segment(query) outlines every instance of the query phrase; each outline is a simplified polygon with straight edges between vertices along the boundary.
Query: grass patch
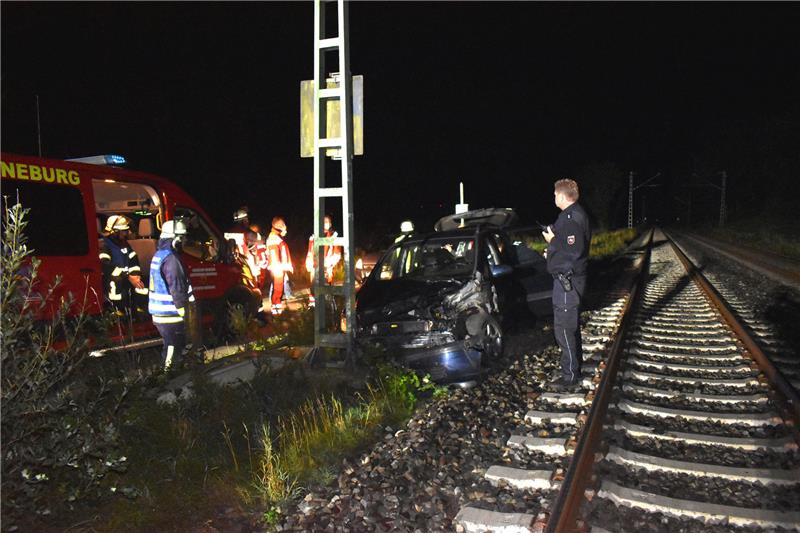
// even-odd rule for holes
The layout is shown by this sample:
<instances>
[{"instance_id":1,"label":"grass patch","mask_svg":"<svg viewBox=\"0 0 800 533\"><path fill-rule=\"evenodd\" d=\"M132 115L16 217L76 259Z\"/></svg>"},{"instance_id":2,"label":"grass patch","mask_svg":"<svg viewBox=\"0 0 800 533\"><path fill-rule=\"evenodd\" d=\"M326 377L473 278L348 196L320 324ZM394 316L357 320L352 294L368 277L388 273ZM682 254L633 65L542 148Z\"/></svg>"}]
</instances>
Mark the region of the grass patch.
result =
<instances>
[{"instance_id":1,"label":"grass patch","mask_svg":"<svg viewBox=\"0 0 800 533\"><path fill-rule=\"evenodd\" d=\"M602 259L616 254L622 251L637 235L637 228L627 228L594 234L592 237L590 252L590 257L596 259Z\"/></svg>"},{"instance_id":2,"label":"grass patch","mask_svg":"<svg viewBox=\"0 0 800 533\"><path fill-rule=\"evenodd\" d=\"M777 221L753 218L733 221L724 227L706 227L693 230L713 238L736 245L743 245L781 255L791 259L800 260L800 225L795 221Z\"/></svg>"},{"instance_id":3,"label":"grass patch","mask_svg":"<svg viewBox=\"0 0 800 533\"><path fill-rule=\"evenodd\" d=\"M342 458L360 451L373 442L381 427L395 424L411 415L421 394L442 393L439 389L408 371L384 366L362 394L353 393L343 373L331 371L309 375L300 363L292 363L278 370L260 369L252 381L233 387L215 385L201 374L194 376L193 395L170 406L139 396L125 412L121 435L129 465L128 473L108 477L108 495L119 495L91 513L102 516L92 524L105 531L170 530L197 523L219 507L262 509L265 522L276 522L287 505L300 495L303 487L333 481Z\"/></svg>"},{"instance_id":4,"label":"grass patch","mask_svg":"<svg viewBox=\"0 0 800 533\"><path fill-rule=\"evenodd\" d=\"M380 427L397 423L409 417L417 403L420 393L432 392L436 395L445 394L444 390L419 377L412 372L392 367L381 367L376 383L368 386L366 396L358 396L350 406L333 396L308 400L297 410L279 420L276 432L271 432L269 427L263 428L261 452L254 475L254 487L267 507L267 516L276 521L282 507L298 494L298 487L334 481L336 467L342 458L360 450L373 441Z\"/></svg>"},{"instance_id":5,"label":"grass patch","mask_svg":"<svg viewBox=\"0 0 800 533\"><path fill-rule=\"evenodd\" d=\"M602 232L593 234L591 242L590 257L594 259L602 259L616 254L623 250L637 235L637 229L633 228L624 229ZM548 244L540 237L527 237L523 240L526 246L542 255Z\"/></svg>"}]
</instances>

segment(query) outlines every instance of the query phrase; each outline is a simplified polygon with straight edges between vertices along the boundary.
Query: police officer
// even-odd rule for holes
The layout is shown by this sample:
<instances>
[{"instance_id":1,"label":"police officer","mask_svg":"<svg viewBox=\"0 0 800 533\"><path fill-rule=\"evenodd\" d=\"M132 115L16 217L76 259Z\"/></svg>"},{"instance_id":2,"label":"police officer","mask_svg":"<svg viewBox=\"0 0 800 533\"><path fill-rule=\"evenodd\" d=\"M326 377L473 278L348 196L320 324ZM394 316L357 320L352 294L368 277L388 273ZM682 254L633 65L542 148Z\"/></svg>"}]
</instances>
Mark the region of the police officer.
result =
<instances>
[{"instance_id":1,"label":"police officer","mask_svg":"<svg viewBox=\"0 0 800 533\"><path fill-rule=\"evenodd\" d=\"M141 270L136 252L130 246L127 239L130 231L130 220L122 215L112 215L107 220L104 233L101 239L99 255L102 268L105 296L115 309L118 315L122 316L131 308L133 297L132 290L143 297L147 295L147 291L141 278Z\"/></svg>"},{"instance_id":2,"label":"police officer","mask_svg":"<svg viewBox=\"0 0 800 533\"><path fill-rule=\"evenodd\" d=\"M555 390L573 390L579 388L581 377L582 347L579 321L580 303L586 289L587 267L591 237L591 231L587 214L577 202L579 198L578 184L572 179L562 179L555 182L554 187L555 204L561 211L555 223L541 232L548 244L546 251L547 267L554 279L552 302L554 314L554 334L561 351L561 377L549 385Z\"/></svg>"},{"instance_id":3,"label":"police officer","mask_svg":"<svg viewBox=\"0 0 800 533\"><path fill-rule=\"evenodd\" d=\"M155 253L150 266L150 286L149 309L153 322L163 339L162 362L164 369L168 370L182 361L182 354L186 341L184 320L188 303L195 301L186 271L178 256L182 237L187 231L185 223L179 219L164 222Z\"/></svg>"}]
</instances>

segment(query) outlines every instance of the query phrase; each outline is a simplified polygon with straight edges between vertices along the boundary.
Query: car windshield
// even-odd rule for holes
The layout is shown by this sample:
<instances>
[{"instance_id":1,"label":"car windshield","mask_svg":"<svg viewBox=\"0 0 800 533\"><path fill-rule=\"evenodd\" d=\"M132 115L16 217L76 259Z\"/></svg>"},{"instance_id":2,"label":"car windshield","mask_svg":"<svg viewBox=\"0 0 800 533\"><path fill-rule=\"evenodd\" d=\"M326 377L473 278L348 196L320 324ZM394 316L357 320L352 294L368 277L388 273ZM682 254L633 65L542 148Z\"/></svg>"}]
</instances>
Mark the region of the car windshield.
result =
<instances>
[{"instance_id":1,"label":"car windshield","mask_svg":"<svg viewBox=\"0 0 800 533\"><path fill-rule=\"evenodd\" d=\"M426 279L439 279L447 277L460 277L469 276L472 272L475 259L474 237L451 237L449 238L434 238L421 242L414 242L404 243L390 249L382 259L377 270L379 280L391 280L401 278Z\"/></svg>"}]
</instances>

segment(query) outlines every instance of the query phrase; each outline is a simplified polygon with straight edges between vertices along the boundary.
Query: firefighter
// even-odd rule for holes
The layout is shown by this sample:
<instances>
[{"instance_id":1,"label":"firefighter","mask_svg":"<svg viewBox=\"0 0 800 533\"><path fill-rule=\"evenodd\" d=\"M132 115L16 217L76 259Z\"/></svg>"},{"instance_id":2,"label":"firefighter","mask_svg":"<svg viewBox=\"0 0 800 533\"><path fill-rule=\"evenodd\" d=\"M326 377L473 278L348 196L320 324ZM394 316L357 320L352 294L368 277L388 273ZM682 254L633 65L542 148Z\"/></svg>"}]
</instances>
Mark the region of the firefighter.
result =
<instances>
[{"instance_id":1,"label":"firefighter","mask_svg":"<svg viewBox=\"0 0 800 533\"><path fill-rule=\"evenodd\" d=\"M248 254L248 250L246 244L246 236L250 233L249 212L247 207L243 206L235 211L233 214L233 221L234 223L229 232L224 233L225 239L232 239L235 241L237 250L241 256L246 258Z\"/></svg>"},{"instance_id":2,"label":"firefighter","mask_svg":"<svg viewBox=\"0 0 800 533\"><path fill-rule=\"evenodd\" d=\"M333 246L327 245L323 247L324 273L326 284L333 284L334 270L341 260L342 256L342 248L339 246ZM309 236L309 242L305 265L310 277L311 287L311 293L309 297L309 306L315 305L315 297L313 293L314 281L314 274L316 267L316 261L317 257L314 248L314 235ZM323 221L324 236L328 238L339 236L332 226L332 217L329 215L325 215Z\"/></svg>"},{"instance_id":3,"label":"firefighter","mask_svg":"<svg viewBox=\"0 0 800 533\"><path fill-rule=\"evenodd\" d=\"M253 268L253 273L258 287L262 292L266 283L268 259L267 252L266 242L260 231L260 227L256 224L252 224L249 228L252 234L252 238L248 243L249 253L252 258Z\"/></svg>"},{"instance_id":4,"label":"firefighter","mask_svg":"<svg viewBox=\"0 0 800 533\"><path fill-rule=\"evenodd\" d=\"M162 363L165 371L181 363L186 337L184 320L188 304L195 301L187 273L178 256L183 236L187 232L185 223L179 219L164 222L155 253L150 266L150 286L149 309L154 324L164 341L162 353Z\"/></svg>"},{"instance_id":5,"label":"firefighter","mask_svg":"<svg viewBox=\"0 0 800 533\"><path fill-rule=\"evenodd\" d=\"M284 239L287 233L287 227L282 217L275 217L272 221L272 227L266 243L268 256L268 266L272 279L271 299L272 313L276 315L281 314L285 308L282 300L284 293L284 284L288 279L287 273L293 273L293 267L288 246Z\"/></svg>"},{"instance_id":6,"label":"firefighter","mask_svg":"<svg viewBox=\"0 0 800 533\"><path fill-rule=\"evenodd\" d=\"M141 269L136 252L131 248L128 242L128 237L130 233L130 220L122 215L112 215L107 220L101 242L99 256L102 268L105 296L114 308L117 315L122 316L129 312L135 300L135 295L146 296L148 292L141 278Z\"/></svg>"},{"instance_id":7,"label":"firefighter","mask_svg":"<svg viewBox=\"0 0 800 533\"><path fill-rule=\"evenodd\" d=\"M255 258L251 256L251 244L255 242L256 237L250 228L249 215L248 207L244 206L233 212L233 220L234 224L229 231L224 233L225 240L233 240L235 243L235 251L234 255L238 264L242 267L242 273L243 283L255 291L261 294L261 290L258 284L258 269L255 264Z\"/></svg>"}]
</instances>

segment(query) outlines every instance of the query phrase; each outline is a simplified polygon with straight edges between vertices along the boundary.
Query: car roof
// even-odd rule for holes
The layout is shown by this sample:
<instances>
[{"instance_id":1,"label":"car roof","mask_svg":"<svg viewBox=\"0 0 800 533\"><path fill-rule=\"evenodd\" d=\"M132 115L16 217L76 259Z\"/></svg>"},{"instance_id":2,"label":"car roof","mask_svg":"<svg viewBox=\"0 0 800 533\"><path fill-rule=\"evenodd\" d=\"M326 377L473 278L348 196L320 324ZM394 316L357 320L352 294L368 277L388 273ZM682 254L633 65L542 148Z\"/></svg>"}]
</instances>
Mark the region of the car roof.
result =
<instances>
[{"instance_id":1,"label":"car roof","mask_svg":"<svg viewBox=\"0 0 800 533\"><path fill-rule=\"evenodd\" d=\"M416 233L411 235L398 244L403 245L407 243L418 243L433 239L440 239L455 238L472 237L476 235L476 228L479 233L484 233L484 230L496 230L497 228L489 226L479 228L469 227L446 231L437 231L425 233Z\"/></svg>"},{"instance_id":2,"label":"car roof","mask_svg":"<svg viewBox=\"0 0 800 533\"><path fill-rule=\"evenodd\" d=\"M484 208L445 216L438 220L434 225L434 229L439 232L443 231L480 226L484 226L507 227L511 225L517 220L517 216L514 210L510 208Z\"/></svg>"}]
</instances>

